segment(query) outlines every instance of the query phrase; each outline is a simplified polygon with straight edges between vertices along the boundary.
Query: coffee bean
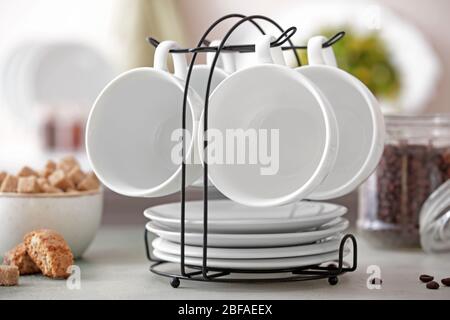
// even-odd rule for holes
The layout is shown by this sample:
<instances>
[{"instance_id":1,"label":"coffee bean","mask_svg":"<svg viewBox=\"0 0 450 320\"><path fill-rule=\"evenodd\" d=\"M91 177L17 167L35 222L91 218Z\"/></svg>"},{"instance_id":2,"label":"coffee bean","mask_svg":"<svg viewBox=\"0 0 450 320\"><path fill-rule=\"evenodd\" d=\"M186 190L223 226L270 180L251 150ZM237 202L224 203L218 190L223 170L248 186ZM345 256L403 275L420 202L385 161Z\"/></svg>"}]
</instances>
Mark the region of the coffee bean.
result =
<instances>
[{"instance_id":1,"label":"coffee bean","mask_svg":"<svg viewBox=\"0 0 450 320\"><path fill-rule=\"evenodd\" d=\"M429 289L435 290L439 288L440 287L438 283L435 281L431 281L427 283L426 286Z\"/></svg>"},{"instance_id":2,"label":"coffee bean","mask_svg":"<svg viewBox=\"0 0 450 320\"><path fill-rule=\"evenodd\" d=\"M446 286L450 286L450 278L445 278L441 280L441 283Z\"/></svg>"},{"instance_id":3,"label":"coffee bean","mask_svg":"<svg viewBox=\"0 0 450 320\"><path fill-rule=\"evenodd\" d=\"M425 283L432 281L433 279L434 281L434 277L429 275L423 274L424 275L420 275L419 280Z\"/></svg>"},{"instance_id":4,"label":"coffee bean","mask_svg":"<svg viewBox=\"0 0 450 320\"><path fill-rule=\"evenodd\" d=\"M419 223L419 216L423 204L432 192L450 177L450 147L438 147L427 145L412 144L406 140L393 144L386 144L382 158L370 183L363 185L362 189L366 199L372 199L361 207L362 220L367 220L369 226L377 226L372 228L368 227L368 231L372 232L374 240L391 245L412 245L416 246L420 244ZM380 228L379 225L386 225L386 228Z\"/></svg>"}]
</instances>

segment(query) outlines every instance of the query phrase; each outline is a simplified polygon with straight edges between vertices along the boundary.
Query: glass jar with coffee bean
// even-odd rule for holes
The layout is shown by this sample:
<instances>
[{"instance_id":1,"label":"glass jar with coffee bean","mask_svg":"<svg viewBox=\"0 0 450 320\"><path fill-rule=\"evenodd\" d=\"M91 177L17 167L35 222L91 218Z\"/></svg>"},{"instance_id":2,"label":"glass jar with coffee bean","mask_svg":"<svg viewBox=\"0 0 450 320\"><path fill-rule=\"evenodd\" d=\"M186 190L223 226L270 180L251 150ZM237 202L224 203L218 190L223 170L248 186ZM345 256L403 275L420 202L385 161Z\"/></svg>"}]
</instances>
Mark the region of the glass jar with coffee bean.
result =
<instances>
[{"instance_id":1,"label":"glass jar with coffee bean","mask_svg":"<svg viewBox=\"0 0 450 320\"><path fill-rule=\"evenodd\" d=\"M371 242L387 247L420 246L419 225L419 216L422 205L431 193L450 177L450 114L448 115L405 116L386 116L386 141L383 156L376 170L366 182L359 189L359 209L358 228Z\"/></svg>"}]
</instances>

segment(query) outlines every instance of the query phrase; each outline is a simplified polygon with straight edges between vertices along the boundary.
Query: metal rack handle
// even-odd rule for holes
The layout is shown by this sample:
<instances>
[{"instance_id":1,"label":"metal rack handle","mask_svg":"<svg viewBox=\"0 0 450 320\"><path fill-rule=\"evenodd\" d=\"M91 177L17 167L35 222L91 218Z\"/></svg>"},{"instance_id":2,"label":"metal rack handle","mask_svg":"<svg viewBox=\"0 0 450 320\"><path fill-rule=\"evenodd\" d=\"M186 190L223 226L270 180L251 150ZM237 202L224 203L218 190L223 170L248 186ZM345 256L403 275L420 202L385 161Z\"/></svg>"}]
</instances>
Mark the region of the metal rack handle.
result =
<instances>
[{"instance_id":1,"label":"metal rack handle","mask_svg":"<svg viewBox=\"0 0 450 320\"><path fill-rule=\"evenodd\" d=\"M217 51L218 47L216 46L209 46L210 41L204 40L203 42L204 46L200 46L191 48L187 48L173 49L169 52L174 53L183 53L206 52L213 52ZM254 44L243 44L239 45L229 45L222 48L223 51L227 51L243 53L247 53L254 52L255 50ZM333 45L340 40L345 36L345 31L340 31L335 34L322 44L322 48L327 48ZM290 45L281 47L282 51L289 50L307 50L307 45L298 46ZM160 41L153 37L148 37L147 42L156 48L159 45ZM273 44L272 44L271 47L278 46ZM296 27L292 27L288 29L295 28Z\"/></svg>"}]
</instances>

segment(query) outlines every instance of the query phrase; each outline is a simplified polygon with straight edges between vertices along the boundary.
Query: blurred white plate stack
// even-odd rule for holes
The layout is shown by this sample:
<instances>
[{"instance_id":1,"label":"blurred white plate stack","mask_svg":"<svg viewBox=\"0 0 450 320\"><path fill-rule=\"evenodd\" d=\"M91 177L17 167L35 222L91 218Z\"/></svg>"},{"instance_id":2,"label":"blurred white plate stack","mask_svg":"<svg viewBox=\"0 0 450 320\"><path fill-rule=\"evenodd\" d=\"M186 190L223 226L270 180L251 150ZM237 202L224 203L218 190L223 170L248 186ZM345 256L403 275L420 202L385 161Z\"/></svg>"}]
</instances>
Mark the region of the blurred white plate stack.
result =
<instances>
[{"instance_id":1,"label":"blurred white plate stack","mask_svg":"<svg viewBox=\"0 0 450 320\"><path fill-rule=\"evenodd\" d=\"M57 106L67 106L75 105L88 111L99 92L114 75L113 67L98 50L90 46L79 43L39 42L23 44L13 49L2 65L2 91L7 105L12 107L17 115L26 117L30 115L30 108L44 105Z\"/></svg>"},{"instance_id":2,"label":"blurred white plate stack","mask_svg":"<svg viewBox=\"0 0 450 320\"><path fill-rule=\"evenodd\" d=\"M115 74L114 67L99 49L86 44L75 42L60 42L36 41L22 44L13 48L0 63L0 107L4 108L5 114L9 114L12 133L2 131L2 135L8 135L12 146L19 144L25 149L39 146L40 150L46 153L53 152L63 152L84 153L84 127L88 113L98 93ZM23 141L13 141L18 136L29 136ZM31 146L24 146L28 142Z\"/></svg>"}]
</instances>

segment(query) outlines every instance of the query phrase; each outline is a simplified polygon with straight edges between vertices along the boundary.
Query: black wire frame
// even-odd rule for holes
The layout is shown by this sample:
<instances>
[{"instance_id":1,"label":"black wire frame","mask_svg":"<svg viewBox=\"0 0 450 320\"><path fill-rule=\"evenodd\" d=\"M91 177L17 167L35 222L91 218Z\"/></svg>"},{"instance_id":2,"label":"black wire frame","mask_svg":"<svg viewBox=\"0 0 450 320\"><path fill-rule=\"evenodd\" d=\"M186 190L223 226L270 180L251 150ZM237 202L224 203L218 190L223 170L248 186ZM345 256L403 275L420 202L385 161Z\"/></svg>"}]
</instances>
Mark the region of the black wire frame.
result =
<instances>
[{"instance_id":1,"label":"black wire frame","mask_svg":"<svg viewBox=\"0 0 450 320\"><path fill-rule=\"evenodd\" d=\"M185 259L185 213L186 191L186 184L185 180L186 174L186 136L185 138L186 124L187 100L188 96L190 79L195 62L199 52L194 52L187 73L183 100L182 117L182 129L183 134L182 141L182 157L181 208L181 230L180 234L181 252L180 271L182 276L190 276L186 270ZM267 17L261 15L247 16L240 14L230 14L220 18L210 25L198 42L198 47L202 45L212 30L218 25L224 21L233 18L241 18L234 26L236 28L244 22L249 22L255 25L262 34L266 33L254 20L262 20L271 23L283 33L284 29L275 21ZM208 198L208 169L206 161L204 167L204 189L203 196L204 204L203 208L204 212L204 218L203 222L204 226L203 235L203 263L202 274L205 279L211 279L207 269L207 244ZM205 129L207 125L207 109L213 72L217 62L219 54L227 39L221 41L221 44L217 50L212 64L205 96ZM214 274L213 278L217 278L218 274ZM206 140L203 147L206 150ZM232 34L229 31L228 36ZM291 45L294 44L289 40ZM298 57L296 50L295 55Z\"/></svg>"},{"instance_id":2,"label":"black wire frame","mask_svg":"<svg viewBox=\"0 0 450 320\"><path fill-rule=\"evenodd\" d=\"M212 272L215 274L209 275L207 279L203 276L204 266L185 265L194 271L192 271L183 275L160 270L162 266L174 263L153 258L151 252L151 246L148 235L149 231L145 228L144 235L144 240L147 259L151 262L150 271L157 275L169 278L171 287L177 288L180 284L180 280L203 281L210 281L230 283L260 283L302 281L327 279L330 285L336 285L338 282L338 276L342 275L348 272L354 272L357 268L357 242L355 237L350 234L346 234L341 240L338 253L338 260L326 263L326 266L318 265L291 268L269 269L252 269L224 268L206 267L208 272ZM352 263L351 265L344 261L346 244L349 240L352 245L351 251L352 253ZM232 274L262 274L273 275L270 277L241 277L237 278L232 276Z\"/></svg>"},{"instance_id":3,"label":"black wire frame","mask_svg":"<svg viewBox=\"0 0 450 320\"><path fill-rule=\"evenodd\" d=\"M183 53L206 52L213 52L217 51L218 47L216 46L210 46L210 41L204 40L203 44L206 45L192 48L188 48L172 49L168 52L175 53ZM254 44L241 44L239 45L227 45L222 48L222 51L227 51L243 53L254 52L255 48ZM329 47L333 45L340 40L345 36L345 31L340 31L335 34L322 44L322 47L325 48ZM291 41L289 46L284 46L280 49L284 51L289 50L295 50L294 53L296 57L298 66L301 66L301 62L298 55L296 50L306 50L308 46L299 46L293 45ZM153 37L147 37L148 43L155 47L159 46L160 41Z\"/></svg>"},{"instance_id":4,"label":"black wire frame","mask_svg":"<svg viewBox=\"0 0 450 320\"><path fill-rule=\"evenodd\" d=\"M208 266L207 261L208 235L208 163L204 160L203 185L203 226L202 267L187 265L185 261L185 248L186 172L186 138L185 134L187 105L190 78L198 53L202 52L215 51L207 84L204 105L204 134L203 149L207 148L206 132L208 128L208 107L213 73L220 54L225 47L226 42L234 31L245 22L249 22L256 26L261 33L266 34L255 20L267 21L279 29L281 33L280 37L271 43L271 46L280 46L288 41L290 46L282 49L287 50L292 49L300 66L297 50L305 47L294 46L290 38L296 31L295 26L285 30L276 22L268 17L261 15L246 16L241 14L230 14L222 17L209 26L199 41L196 48L188 49L175 49L170 52L182 53L189 52L193 53L187 74L183 99L182 120L183 135L182 140L182 168L181 191L180 260L180 274L172 274L159 270L159 266L169 263L165 261L156 261L151 256L148 241L148 232L145 230L145 244L147 258L153 263L149 270L158 275L171 278L172 287L178 287L181 279L199 281L234 282L250 282L301 281L328 278L330 284L336 284L338 275L356 270L357 264L357 243L354 235L348 234L342 238L339 250L338 268L332 267L313 266L297 268L261 270L234 269L214 268ZM207 43L206 38L213 29L222 22L232 18L241 18L228 31L218 47L202 47L202 44ZM292 275L267 278L239 278L225 277L233 273L247 274L252 273L256 274L267 273L284 274L288 272ZM343 261L345 242L350 239L353 245L353 263L351 267L345 266ZM246 52L254 51L254 45L228 46L227 50ZM341 39L346 33L340 32L323 44L324 47L330 46ZM150 44L157 46L159 42L153 38L147 38ZM195 270L187 272L187 268Z\"/></svg>"}]
</instances>

